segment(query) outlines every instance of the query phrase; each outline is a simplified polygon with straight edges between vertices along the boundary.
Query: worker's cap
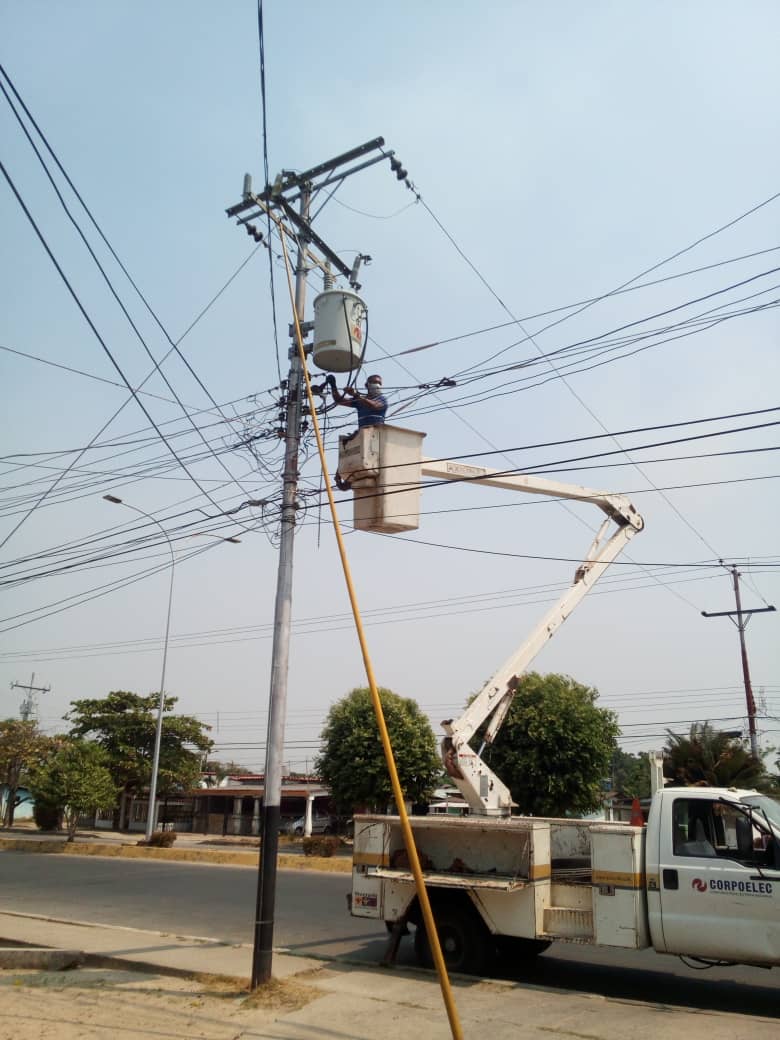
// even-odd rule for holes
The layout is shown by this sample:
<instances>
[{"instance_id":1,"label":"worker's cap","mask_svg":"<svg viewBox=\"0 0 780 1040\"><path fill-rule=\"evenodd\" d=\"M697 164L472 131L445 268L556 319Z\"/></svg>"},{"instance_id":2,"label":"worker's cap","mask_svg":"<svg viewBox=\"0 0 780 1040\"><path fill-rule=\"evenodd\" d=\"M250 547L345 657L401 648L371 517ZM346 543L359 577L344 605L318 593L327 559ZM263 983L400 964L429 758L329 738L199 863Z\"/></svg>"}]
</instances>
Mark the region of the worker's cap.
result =
<instances>
[{"instance_id":1,"label":"worker's cap","mask_svg":"<svg viewBox=\"0 0 780 1040\"><path fill-rule=\"evenodd\" d=\"M373 383L377 384L381 386L382 384L382 376L375 374L367 377L366 383Z\"/></svg>"}]
</instances>

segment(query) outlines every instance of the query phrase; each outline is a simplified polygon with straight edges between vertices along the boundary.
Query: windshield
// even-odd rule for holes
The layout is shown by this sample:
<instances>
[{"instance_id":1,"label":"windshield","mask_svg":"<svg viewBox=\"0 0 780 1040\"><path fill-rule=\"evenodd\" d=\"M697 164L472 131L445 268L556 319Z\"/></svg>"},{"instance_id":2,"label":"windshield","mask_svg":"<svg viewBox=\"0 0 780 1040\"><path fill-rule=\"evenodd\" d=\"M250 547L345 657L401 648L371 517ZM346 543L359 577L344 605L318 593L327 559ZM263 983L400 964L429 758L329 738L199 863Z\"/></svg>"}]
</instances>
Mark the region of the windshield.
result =
<instances>
[{"instance_id":1,"label":"windshield","mask_svg":"<svg viewBox=\"0 0 780 1040\"><path fill-rule=\"evenodd\" d=\"M780 802L766 795L758 794L744 795L740 800L744 804L749 805L759 810L776 832L780 833Z\"/></svg>"}]
</instances>

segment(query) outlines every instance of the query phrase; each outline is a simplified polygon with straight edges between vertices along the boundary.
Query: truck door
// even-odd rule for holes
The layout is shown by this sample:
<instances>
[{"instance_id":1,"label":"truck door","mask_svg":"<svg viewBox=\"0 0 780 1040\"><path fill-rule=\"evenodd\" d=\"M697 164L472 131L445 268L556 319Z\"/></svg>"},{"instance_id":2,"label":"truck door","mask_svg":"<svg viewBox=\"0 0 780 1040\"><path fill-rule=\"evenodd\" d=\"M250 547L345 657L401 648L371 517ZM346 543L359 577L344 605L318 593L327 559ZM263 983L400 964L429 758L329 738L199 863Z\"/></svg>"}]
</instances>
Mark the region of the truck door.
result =
<instances>
[{"instance_id":1,"label":"truck door","mask_svg":"<svg viewBox=\"0 0 780 1040\"><path fill-rule=\"evenodd\" d=\"M775 866L773 840L757 815L752 817L718 798L688 797L683 791L673 800L671 813L663 814L660 853L661 922L666 952L682 954L717 960L780 964L780 871Z\"/></svg>"}]
</instances>

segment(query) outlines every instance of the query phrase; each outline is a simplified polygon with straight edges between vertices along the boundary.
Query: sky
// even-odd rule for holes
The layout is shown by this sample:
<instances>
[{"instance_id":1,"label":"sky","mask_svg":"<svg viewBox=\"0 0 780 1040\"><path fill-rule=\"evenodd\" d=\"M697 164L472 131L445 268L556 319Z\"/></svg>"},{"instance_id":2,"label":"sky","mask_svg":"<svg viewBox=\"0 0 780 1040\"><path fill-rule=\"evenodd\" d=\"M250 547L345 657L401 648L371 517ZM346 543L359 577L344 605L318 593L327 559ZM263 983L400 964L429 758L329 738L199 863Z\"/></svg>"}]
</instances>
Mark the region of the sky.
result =
<instances>
[{"instance_id":1,"label":"sky","mask_svg":"<svg viewBox=\"0 0 780 1040\"><path fill-rule=\"evenodd\" d=\"M0 182L0 384L3 394L0 458L0 715L15 716L34 673L40 723L47 732L61 731L71 702L123 689L145 694L160 689L172 556L173 590L165 685L177 708L210 724L216 756L261 771L265 757L283 445L276 432L292 310L279 240L257 245L224 211L239 200L246 171L260 192L267 173L307 169L381 135L409 173L401 183L384 160L315 199L314 230L350 265L358 252L372 257L360 274L369 335L363 374L382 373L392 423L425 432L424 453L629 495L646 526L532 664L539 671L564 673L600 691L598 705L617 711L626 751L650 750L697 721L747 731L738 634L732 619L701 614L735 609L730 567L738 566L745 609L778 602L780 203L776 44L780 11L774 2L578 3L436 2L385 5L264 2L263 7L264 105L256 2L2 2L0 129L5 176ZM600 521L596 508L452 483L424 488L419 530L392 537L353 531L350 495L335 495L378 683L418 702L438 730L516 649L570 581ZM294 770L312 769L327 709L365 678L310 428L303 439L284 761ZM751 617L746 634L762 750L780 743L779 613ZM350 413L336 407L322 417L329 464L335 469L338 434L352 428ZM307 276L307 317L323 281L314 269ZM93 223L52 157L53 152L94 219Z\"/></svg>"}]
</instances>

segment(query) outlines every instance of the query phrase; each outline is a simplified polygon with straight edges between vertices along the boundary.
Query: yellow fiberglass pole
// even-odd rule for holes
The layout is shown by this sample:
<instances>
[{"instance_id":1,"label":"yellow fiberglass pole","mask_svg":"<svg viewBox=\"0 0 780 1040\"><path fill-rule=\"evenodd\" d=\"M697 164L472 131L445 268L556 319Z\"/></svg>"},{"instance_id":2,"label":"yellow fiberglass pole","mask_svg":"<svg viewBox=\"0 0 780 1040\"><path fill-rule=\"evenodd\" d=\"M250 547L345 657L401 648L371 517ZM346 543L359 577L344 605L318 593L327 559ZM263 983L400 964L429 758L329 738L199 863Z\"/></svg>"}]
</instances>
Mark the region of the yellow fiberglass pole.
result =
<instances>
[{"instance_id":1,"label":"yellow fiberglass pole","mask_svg":"<svg viewBox=\"0 0 780 1040\"><path fill-rule=\"evenodd\" d=\"M293 305L296 341L305 381L307 398L327 493L333 525L374 710L393 789L405 846L414 877L416 890L451 1029L453 1040L463 1040L463 1034L436 928L404 799L368 648L335 503L305 357L300 325L296 310ZM285 230L278 220L290 296L294 299L292 275L285 239Z\"/></svg>"}]
</instances>

